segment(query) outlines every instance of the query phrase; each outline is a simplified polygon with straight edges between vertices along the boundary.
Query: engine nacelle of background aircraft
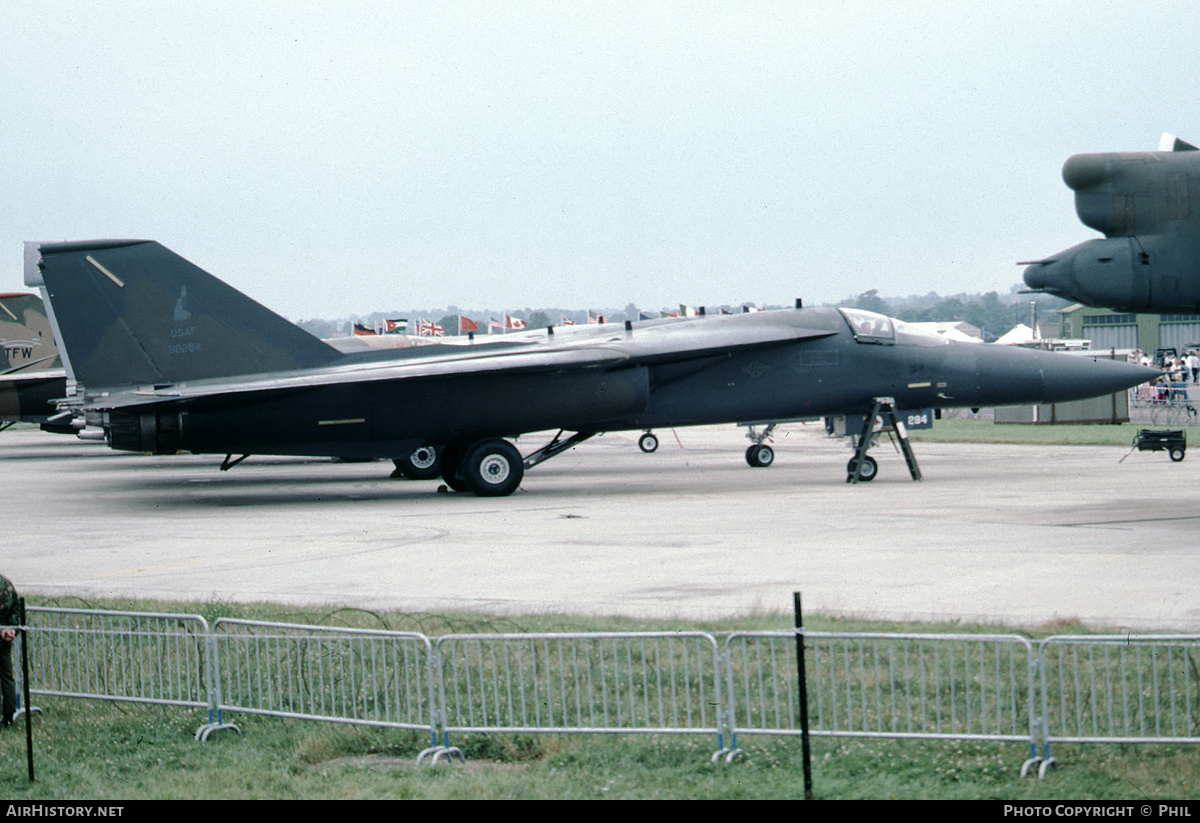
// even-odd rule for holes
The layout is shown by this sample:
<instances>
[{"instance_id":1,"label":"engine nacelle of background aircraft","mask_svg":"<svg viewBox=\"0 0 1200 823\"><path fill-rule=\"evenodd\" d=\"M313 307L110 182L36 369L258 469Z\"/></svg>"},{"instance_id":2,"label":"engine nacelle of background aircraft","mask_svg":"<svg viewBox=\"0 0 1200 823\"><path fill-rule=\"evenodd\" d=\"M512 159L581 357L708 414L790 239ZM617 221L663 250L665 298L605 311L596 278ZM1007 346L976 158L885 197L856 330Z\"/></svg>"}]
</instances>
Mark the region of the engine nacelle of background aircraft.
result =
<instances>
[{"instance_id":1,"label":"engine nacelle of background aircraft","mask_svg":"<svg viewBox=\"0 0 1200 823\"><path fill-rule=\"evenodd\" d=\"M1076 212L1083 223L1104 233L1106 238L1089 241L1027 266L1023 279L1031 288L1090 305L1135 312L1194 313L1200 310L1200 152L1182 141L1173 140L1173 151L1074 155L1066 161L1062 173L1064 181L1075 193Z\"/></svg>"}]
</instances>

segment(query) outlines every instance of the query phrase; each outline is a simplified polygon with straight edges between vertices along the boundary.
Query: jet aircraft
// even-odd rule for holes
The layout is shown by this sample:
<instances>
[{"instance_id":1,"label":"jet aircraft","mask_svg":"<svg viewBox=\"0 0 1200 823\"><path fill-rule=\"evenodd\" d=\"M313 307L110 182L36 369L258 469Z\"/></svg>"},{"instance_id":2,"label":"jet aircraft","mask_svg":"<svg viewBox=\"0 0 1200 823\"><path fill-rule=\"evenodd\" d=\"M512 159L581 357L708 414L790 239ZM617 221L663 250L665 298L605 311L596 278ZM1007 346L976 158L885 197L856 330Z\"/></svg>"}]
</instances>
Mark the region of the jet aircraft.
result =
<instances>
[{"instance_id":1,"label":"jet aircraft","mask_svg":"<svg viewBox=\"0 0 1200 823\"><path fill-rule=\"evenodd\" d=\"M1075 193L1075 209L1082 223L1105 234L1028 265L1023 278L1030 288L1088 305L1129 312L1200 313L1200 150L1171 135L1164 135L1157 152L1077 154L1068 159L1062 169L1063 180Z\"/></svg>"},{"instance_id":2,"label":"jet aircraft","mask_svg":"<svg viewBox=\"0 0 1200 823\"><path fill-rule=\"evenodd\" d=\"M61 418L54 402L66 395L66 376L41 298L33 294L0 294L0 344L3 348L3 359L0 363L0 431L18 422L35 422L50 430L76 431L69 427L70 415Z\"/></svg>"},{"instance_id":3,"label":"jet aircraft","mask_svg":"<svg viewBox=\"0 0 1200 823\"><path fill-rule=\"evenodd\" d=\"M807 308L547 329L515 339L365 352L339 352L156 242L137 239L30 244L24 281L43 291L68 369L84 397L89 425L100 425L113 449L168 454L182 451L225 455L224 469L253 454L321 455L357 459L385 458L420 468L440 456L440 474L449 487L486 496L510 495L527 469L601 432L873 412L884 398L898 408L965 407L1064 401L1111 393L1154 378L1160 372L1135 365L1042 352L948 341L880 315L852 309ZM508 438L553 429L560 434L524 457Z\"/></svg>"}]
</instances>

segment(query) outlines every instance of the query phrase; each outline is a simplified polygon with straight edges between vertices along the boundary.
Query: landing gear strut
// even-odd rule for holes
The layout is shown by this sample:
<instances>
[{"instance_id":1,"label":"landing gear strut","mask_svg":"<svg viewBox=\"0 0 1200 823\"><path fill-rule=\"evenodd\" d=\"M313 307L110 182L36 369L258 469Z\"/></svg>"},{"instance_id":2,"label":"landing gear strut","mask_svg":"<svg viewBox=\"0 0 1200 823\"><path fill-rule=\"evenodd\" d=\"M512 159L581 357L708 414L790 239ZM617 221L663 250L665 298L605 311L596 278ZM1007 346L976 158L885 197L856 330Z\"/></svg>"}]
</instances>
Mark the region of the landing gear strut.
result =
<instances>
[{"instance_id":1,"label":"landing gear strut","mask_svg":"<svg viewBox=\"0 0 1200 823\"><path fill-rule=\"evenodd\" d=\"M874 433L875 422L878 420L884 426L891 426L896 434L900 449L904 455L913 480L920 481L922 477L915 456L909 443L905 426L896 413L894 399L885 397L875 398L873 410L864 422L863 430L859 436L854 455L847 465L847 483L867 482L874 479L878 471L877 461L867 455Z\"/></svg>"}]
</instances>

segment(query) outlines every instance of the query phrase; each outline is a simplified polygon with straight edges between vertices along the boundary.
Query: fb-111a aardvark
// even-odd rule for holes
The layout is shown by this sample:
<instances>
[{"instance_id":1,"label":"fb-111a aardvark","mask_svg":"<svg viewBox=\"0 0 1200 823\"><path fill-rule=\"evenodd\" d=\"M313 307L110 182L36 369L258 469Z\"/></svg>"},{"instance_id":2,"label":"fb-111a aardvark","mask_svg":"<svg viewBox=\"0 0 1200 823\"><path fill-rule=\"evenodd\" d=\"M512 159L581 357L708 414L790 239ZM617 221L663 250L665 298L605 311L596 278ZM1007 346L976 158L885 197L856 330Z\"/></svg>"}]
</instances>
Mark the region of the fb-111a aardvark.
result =
<instances>
[{"instance_id":1,"label":"fb-111a aardvark","mask_svg":"<svg viewBox=\"0 0 1200 823\"><path fill-rule=\"evenodd\" d=\"M111 240L38 244L26 271L26 284L43 288L70 375L82 387L89 424L101 425L111 448L160 454L191 452L233 455L322 455L349 458L388 458L415 474L422 459L440 457L440 473L450 487L483 495L507 495L518 487L526 469L599 432L869 413L884 396L900 408L937 408L1059 402L1107 394L1144 382L1159 372L1131 364L1019 349L948 341L877 314L850 309L804 308L546 330L516 339L364 352L340 352L153 241ZM561 431L549 444L524 457L507 438L547 430Z\"/></svg>"}]
</instances>

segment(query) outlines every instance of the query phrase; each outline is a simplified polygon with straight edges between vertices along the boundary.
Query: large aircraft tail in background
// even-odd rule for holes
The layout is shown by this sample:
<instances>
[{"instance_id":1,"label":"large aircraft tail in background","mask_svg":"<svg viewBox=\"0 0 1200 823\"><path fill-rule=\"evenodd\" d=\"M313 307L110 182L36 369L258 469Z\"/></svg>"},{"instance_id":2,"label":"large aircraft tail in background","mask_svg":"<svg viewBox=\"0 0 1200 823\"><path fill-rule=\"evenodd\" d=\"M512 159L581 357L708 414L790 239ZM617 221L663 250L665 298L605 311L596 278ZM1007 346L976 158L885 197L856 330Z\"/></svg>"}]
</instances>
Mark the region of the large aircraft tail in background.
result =
<instances>
[{"instance_id":1,"label":"large aircraft tail in background","mask_svg":"<svg viewBox=\"0 0 1200 823\"><path fill-rule=\"evenodd\" d=\"M3 359L0 363L0 427L6 427L18 421L44 423L57 414L54 401L65 396L66 377L46 310L40 297L33 294L0 294L0 344L3 348Z\"/></svg>"},{"instance_id":2,"label":"large aircraft tail in background","mask_svg":"<svg viewBox=\"0 0 1200 823\"><path fill-rule=\"evenodd\" d=\"M87 387L169 384L201 379L312 368L334 362L342 356L338 351L154 241L115 240L98 242L27 244L37 248L26 253L26 284L41 285L54 304L55 331L68 355L68 366L75 380ZM65 292L71 299L55 300Z\"/></svg>"}]
</instances>

